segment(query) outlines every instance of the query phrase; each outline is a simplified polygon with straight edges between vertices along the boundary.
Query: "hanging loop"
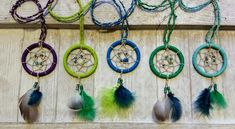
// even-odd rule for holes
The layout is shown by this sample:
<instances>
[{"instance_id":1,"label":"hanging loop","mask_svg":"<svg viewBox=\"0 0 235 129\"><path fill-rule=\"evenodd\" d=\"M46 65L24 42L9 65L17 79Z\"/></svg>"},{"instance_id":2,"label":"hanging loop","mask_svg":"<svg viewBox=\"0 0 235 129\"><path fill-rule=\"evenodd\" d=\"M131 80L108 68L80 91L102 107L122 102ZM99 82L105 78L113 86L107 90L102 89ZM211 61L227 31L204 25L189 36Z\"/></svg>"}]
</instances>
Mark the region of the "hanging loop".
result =
<instances>
[{"instance_id":1,"label":"hanging loop","mask_svg":"<svg viewBox=\"0 0 235 129\"><path fill-rule=\"evenodd\" d=\"M218 33L220 27L221 19L221 14L219 5L218 0L213 0L211 1L214 9L214 21L213 25L209 31L207 33L205 38L205 42L208 44L213 44L215 42L215 38Z\"/></svg>"},{"instance_id":2,"label":"hanging loop","mask_svg":"<svg viewBox=\"0 0 235 129\"><path fill-rule=\"evenodd\" d=\"M163 40L164 44L166 47L167 48L170 41L171 36L175 27L175 22L177 17L175 13L175 6L176 2L175 0L171 1L173 0L168 0L168 1L170 5L171 10L167 25L165 28L164 33Z\"/></svg>"}]
</instances>

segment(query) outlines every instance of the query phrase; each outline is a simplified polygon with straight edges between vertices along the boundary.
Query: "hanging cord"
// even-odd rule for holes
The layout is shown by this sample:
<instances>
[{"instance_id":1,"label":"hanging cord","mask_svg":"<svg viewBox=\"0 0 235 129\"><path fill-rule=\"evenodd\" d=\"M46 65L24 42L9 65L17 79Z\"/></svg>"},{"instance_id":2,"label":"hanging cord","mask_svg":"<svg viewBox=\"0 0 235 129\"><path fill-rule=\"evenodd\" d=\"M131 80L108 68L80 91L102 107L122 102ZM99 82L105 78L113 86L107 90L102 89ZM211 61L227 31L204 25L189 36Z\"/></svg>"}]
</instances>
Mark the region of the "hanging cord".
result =
<instances>
[{"instance_id":1,"label":"hanging cord","mask_svg":"<svg viewBox=\"0 0 235 129\"><path fill-rule=\"evenodd\" d=\"M44 14L46 9L48 8L48 6L55 0L48 0L48 1L45 7L43 9L40 3L39 4L39 0L17 0L15 4L13 5L11 10L10 11L11 14L15 21L17 21L19 23L29 23L35 21L39 21L39 20L42 14L43 15L44 15L44 17L46 14L45 15ZM38 8L38 12L30 16L25 16L27 17L22 16L17 13L17 10L23 3L31 1L35 3Z\"/></svg>"},{"instance_id":2,"label":"hanging cord","mask_svg":"<svg viewBox=\"0 0 235 129\"><path fill-rule=\"evenodd\" d=\"M94 23L96 25L102 28L109 29L109 28L114 26L119 25L123 22L123 20L130 16L133 12L136 6L136 0L132 0L132 2L130 6L131 7L127 9L129 10L124 9L123 7L124 7L121 1L111 0L112 1L100 0L102 1L93 0L91 8L91 14L92 20ZM115 8L118 13L119 17L120 18L115 21L111 22L103 22L105 23L98 21L94 14L95 7L96 8L101 5L103 4L107 4L111 5ZM118 4L122 4L121 6Z\"/></svg>"},{"instance_id":3,"label":"hanging cord","mask_svg":"<svg viewBox=\"0 0 235 129\"><path fill-rule=\"evenodd\" d=\"M54 5L53 4L53 3L49 5L48 10L51 16L56 20L60 22L67 23L71 23L75 22L80 19L81 16L82 18L82 15L86 15L89 11L92 3L92 0L89 1L84 7L80 5L82 5L82 2L80 0L76 0L77 4L78 3L80 10L75 13L69 16L60 16L54 12L53 11L53 6L56 6ZM58 0L55 1L58 2Z\"/></svg>"},{"instance_id":4,"label":"hanging cord","mask_svg":"<svg viewBox=\"0 0 235 129\"><path fill-rule=\"evenodd\" d=\"M40 24L41 22L41 32L39 40L40 45L42 48L42 44L45 40L47 35L47 27L45 21L45 19L43 15L41 15Z\"/></svg>"},{"instance_id":5,"label":"hanging cord","mask_svg":"<svg viewBox=\"0 0 235 129\"><path fill-rule=\"evenodd\" d=\"M128 31L129 33L129 24L127 19L125 19L124 21L123 19L122 25L121 38L122 43L125 43L129 34Z\"/></svg>"},{"instance_id":6,"label":"hanging cord","mask_svg":"<svg viewBox=\"0 0 235 129\"><path fill-rule=\"evenodd\" d=\"M214 43L215 39L216 36L218 32L220 27L221 17L220 6L219 8L218 0L213 0L212 2L214 9L214 18L215 16L214 21L214 23L212 27L208 32L206 35L205 40L207 44L211 44Z\"/></svg>"},{"instance_id":7,"label":"hanging cord","mask_svg":"<svg viewBox=\"0 0 235 129\"><path fill-rule=\"evenodd\" d=\"M85 40L84 27L84 13L85 12L81 11L80 24L80 44L85 44Z\"/></svg>"},{"instance_id":8,"label":"hanging cord","mask_svg":"<svg viewBox=\"0 0 235 129\"><path fill-rule=\"evenodd\" d=\"M54 1L50 3L44 12L44 16L47 16L49 13L49 6L52 11L58 3L59 0L52 0Z\"/></svg>"},{"instance_id":9,"label":"hanging cord","mask_svg":"<svg viewBox=\"0 0 235 129\"><path fill-rule=\"evenodd\" d=\"M32 22L40 22L41 26L41 33L39 39L39 45L42 46L42 43L45 41L47 33L47 26L46 26L44 13L46 8L53 2L53 0L49 0L44 8L42 8L41 3L40 5L39 0L19 0L12 6L12 10L11 8L10 12L14 20L21 24L26 24ZM25 16L27 17L22 16L17 13L17 9L23 4L26 2L29 2L30 1L34 2L38 9L38 12L30 16Z\"/></svg>"},{"instance_id":10,"label":"hanging cord","mask_svg":"<svg viewBox=\"0 0 235 129\"><path fill-rule=\"evenodd\" d=\"M164 31L164 35L163 40L165 47L167 48L170 41L171 35L175 27L175 22L177 17L175 13L175 7L176 1L174 0L168 0L170 5L171 10L167 25Z\"/></svg>"},{"instance_id":11,"label":"hanging cord","mask_svg":"<svg viewBox=\"0 0 235 129\"><path fill-rule=\"evenodd\" d=\"M178 0L180 8L185 11L187 12L191 12L191 13L200 11L201 10L208 6L213 0L209 0L203 3L193 7L189 7L185 4L184 4L183 0Z\"/></svg>"},{"instance_id":12,"label":"hanging cord","mask_svg":"<svg viewBox=\"0 0 235 129\"><path fill-rule=\"evenodd\" d=\"M121 40L124 45L126 41L128 36L129 28L129 24L126 16L122 21L122 27ZM121 5L121 7L119 6L120 9L122 7L125 14L127 14L127 11L125 7L121 1L119 1Z\"/></svg>"},{"instance_id":13,"label":"hanging cord","mask_svg":"<svg viewBox=\"0 0 235 129\"><path fill-rule=\"evenodd\" d=\"M170 3L169 5L168 0L164 0L158 5L151 5L146 2L144 2L141 0L137 0L137 4L141 9L145 9L143 10L154 12L152 11L159 12L163 11L169 8L170 7ZM177 2L178 0L175 1Z\"/></svg>"}]
</instances>

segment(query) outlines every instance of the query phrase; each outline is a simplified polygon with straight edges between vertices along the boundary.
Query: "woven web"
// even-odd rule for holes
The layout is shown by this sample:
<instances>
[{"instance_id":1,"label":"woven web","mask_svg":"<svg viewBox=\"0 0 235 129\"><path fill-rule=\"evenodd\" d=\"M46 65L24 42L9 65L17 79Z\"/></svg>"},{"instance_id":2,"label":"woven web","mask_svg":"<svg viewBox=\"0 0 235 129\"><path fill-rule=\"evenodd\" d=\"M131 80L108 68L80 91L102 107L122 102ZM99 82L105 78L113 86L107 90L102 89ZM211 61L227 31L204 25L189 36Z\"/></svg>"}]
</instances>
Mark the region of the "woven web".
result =
<instances>
[{"instance_id":1,"label":"woven web","mask_svg":"<svg viewBox=\"0 0 235 129\"><path fill-rule=\"evenodd\" d=\"M168 49L164 50L162 50L158 52L155 56L155 62L154 64L156 68L156 70L162 74L167 75L173 74L178 70L180 65L180 61L178 56L177 53L174 52Z\"/></svg>"},{"instance_id":2,"label":"woven web","mask_svg":"<svg viewBox=\"0 0 235 129\"><path fill-rule=\"evenodd\" d=\"M130 46L125 44L120 44L122 45L119 45L114 48L113 49L110 56L112 58L110 58L112 62L115 66L116 67L120 69L126 69L130 68L137 62L138 62L136 53L134 49Z\"/></svg>"},{"instance_id":3,"label":"woven web","mask_svg":"<svg viewBox=\"0 0 235 129\"><path fill-rule=\"evenodd\" d=\"M41 47L37 47L30 51L26 59L26 62L27 66L31 71L39 73L40 72L44 72L48 70L53 63L53 56L51 52L46 48Z\"/></svg>"},{"instance_id":4,"label":"woven web","mask_svg":"<svg viewBox=\"0 0 235 129\"><path fill-rule=\"evenodd\" d=\"M94 65L94 58L89 51L88 51L84 49L76 49L72 51L69 55L67 61L68 65L72 71L73 70L75 73L80 74L82 73L85 74L90 70L91 70Z\"/></svg>"},{"instance_id":5,"label":"woven web","mask_svg":"<svg viewBox=\"0 0 235 129\"><path fill-rule=\"evenodd\" d=\"M220 50L211 49L213 48L209 48L207 49L203 49L199 51L197 61L198 61L198 65L204 70L204 72L213 74L214 73L218 72L222 67L223 63L223 59L219 51Z\"/></svg>"}]
</instances>

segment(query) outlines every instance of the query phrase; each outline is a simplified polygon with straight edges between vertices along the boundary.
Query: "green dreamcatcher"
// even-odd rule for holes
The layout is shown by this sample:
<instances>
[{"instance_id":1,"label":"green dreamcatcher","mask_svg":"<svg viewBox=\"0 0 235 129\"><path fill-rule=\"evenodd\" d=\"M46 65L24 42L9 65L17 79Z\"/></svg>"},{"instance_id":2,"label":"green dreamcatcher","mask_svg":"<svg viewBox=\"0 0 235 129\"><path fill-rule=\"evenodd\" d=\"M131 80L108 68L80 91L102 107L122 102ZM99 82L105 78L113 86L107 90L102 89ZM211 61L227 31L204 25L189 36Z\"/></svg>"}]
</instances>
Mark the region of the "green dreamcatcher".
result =
<instances>
[{"instance_id":1,"label":"green dreamcatcher","mask_svg":"<svg viewBox=\"0 0 235 129\"><path fill-rule=\"evenodd\" d=\"M218 92L217 85L214 81L214 78L221 75L225 70L227 66L227 56L225 52L222 48L215 44L215 38L219 30L221 18L220 8L219 5L218 0L213 0L211 3L213 4L215 17L214 24L207 34L205 40L206 43L197 48L194 53L192 58L192 62L195 69L199 74L205 77L210 78L211 78L211 83L209 87L204 89L197 98L194 104L196 111L200 113L205 116L210 116L210 110L212 110L214 106L216 106L220 108L218 109L224 108L228 105L227 104L222 94Z\"/></svg>"},{"instance_id":2,"label":"green dreamcatcher","mask_svg":"<svg viewBox=\"0 0 235 129\"><path fill-rule=\"evenodd\" d=\"M84 25L84 16L91 6L92 0L89 1L88 4L83 7L81 2L80 0L76 0L79 6L80 10L76 13L70 16L59 16L53 12L52 12L51 8L49 8L49 12L53 18L57 20L58 21L68 23L74 22L80 19L80 40L79 42L74 44L70 47L67 50L64 55L63 61L64 67L67 73L74 77L78 78L79 82L76 87L77 95L71 99L71 100L68 105L71 110L78 114L79 117L85 120L94 120L96 114L95 111L95 107L94 109L95 104L93 98L87 94L84 90L83 85L81 82L81 79L84 78L91 76L95 71L97 67L98 63L98 58L96 52L89 46L85 44Z\"/></svg>"},{"instance_id":3,"label":"green dreamcatcher","mask_svg":"<svg viewBox=\"0 0 235 129\"><path fill-rule=\"evenodd\" d=\"M163 39L164 45L156 48L151 54L149 61L150 68L151 70L156 76L166 80L166 84L164 90L165 95L163 99L162 100L158 100L156 104L154 106L153 111L154 115L158 121L164 121L170 117L173 122L179 120L182 114L182 109L180 100L174 96L168 84L168 80L173 78L179 75L183 69L184 65L184 57L180 50L177 48L171 45L169 45L171 35L173 31L175 26L175 22L177 17L175 13L175 6L177 1L175 0L168 0L168 2L165 2L167 8L168 4L171 10L167 26L166 27L164 33L164 37Z\"/></svg>"}]
</instances>

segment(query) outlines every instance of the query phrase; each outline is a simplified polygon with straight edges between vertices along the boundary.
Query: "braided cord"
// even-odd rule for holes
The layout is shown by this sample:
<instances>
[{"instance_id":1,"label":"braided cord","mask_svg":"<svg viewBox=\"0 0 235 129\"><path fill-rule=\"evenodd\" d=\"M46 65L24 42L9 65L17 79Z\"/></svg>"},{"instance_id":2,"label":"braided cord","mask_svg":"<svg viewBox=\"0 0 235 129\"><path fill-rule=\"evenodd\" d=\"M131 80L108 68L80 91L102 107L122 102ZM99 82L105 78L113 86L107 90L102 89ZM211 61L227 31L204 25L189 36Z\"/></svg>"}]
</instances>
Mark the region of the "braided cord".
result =
<instances>
[{"instance_id":1,"label":"braided cord","mask_svg":"<svg viewBox=\"0 0 235 129\"><path fill-rule=\"evenodd\" d=\"M136 0L132 0L131 6L126 10L122 2L120 0L119 3L115 0L110 1L100 0L102 1L93 0L91 8L91 15L93 23L98 26L102 28L108 29L108 28L118 25L122 24L123 20L130 16L133 12L136 6ZM118 13L119 17L117 20L110 22L103 22L105 23L98 21L94 14L95 7L96 8L101 5L103 4L107 4L111 5L115 8ZM120 3L121 5L121 6L119 5Z\"/></svg>"},{"instance_id":2,"label":"braided cord","mask_svg":"<svg viewBox=\"0 0 235 129\"><path fill-rule=\"evenodd\" d=\"M219 30L221 21L221 14L219 5L218 0L213 0L212 2L214 9L214 18L215 16L214 21L214 23L212 27L208 32L206 35L205 40L207 44L211 44L214 43L215 38Z\"/></svg>"},{"instance_id":3,"label":"braided cord","mask_svg":"<svg viewBox=\"0 0 235 129\"><path fill-rule=\"evenodd\" d=\"M146 2L144 2L141 0L137 0L137 5L142 9L149 11L154 11L158 12L163 11L170 7L170 3L169 5L168 0L164 0L158 5L151 5Z\"/></svg>"},{"instance_id":4,"label":"braided cord","mask_svg":"<svg viewBox=\"0 0 235 129\"><path fill-rule=\"evenodd\" d=\"M92 0L89 1L84 7L80 5L82 5L82 4L80 0L76 0L77 4L78 3L80 10L77 12L69 16L60 16L56 14L56 13L52 11L53 7L53 4L50 4L48 8L48 10L51 16L56 20L60 22L67 23L72 23L80 19L80 16L81 18L83 14L84 16L89 10L91 6L92 2ZM57 1L58 3L58 0Z\"/></svg>"},{"instance_id":5,"label":"braided cord","mask_svg":"<svg viewBox=\"0 0 235 129\"><path fill-rule=\"evenodd\" d=\"M84 27L84 13L85 12L81 11L80 24L80 44L85 44L85 40Z\"/></svg>"},{"instance_id":6,"label":"braided cord","mask_svg":"<svg viewBox=\"0 0 235 129\"><path fill-rule=\"evenodd\" d=\"M42 15L46 16L47 14L46 15L45 11L48 7L54 0L48 0L48 1L45 7L43 8L42 9L41 5L38 0L19 0L12 6L12 10L11 8L10 12L12 15L12 16L14 19L15 20L19 23L27 23L35 21L39 19L40 19L41 15ZM16 8L18 8L24 3L29 1L31 1L35 3L38 8L38 12L30 16L25 16L27 17L21 16L19 15L16 10L18 9Z\"/></svg>"},{"instance_id":7,"label":"braided cord","mask_svg":"<svg viewBox=\"0 0 235 129\"><path fill-rule=\"evenodd\" d=\"M85 44L85 40L84 27L84 22L85 18L84 17L85 15L89 10L91 6L92 2L92 0L90 0L84 7L82 4L81 0L76 0L77 3L79 7L79 11L74 14L73 14L69 16L60 16L56 14L52 11L52 3L49 7L49 12L52 17L56 20L60 22L69 23L76 22L74 21L80 20L80 44Z\"/></svg>"},{"instance_id":8,"label":"braided cord","mask_svg":"<svg viewBox=\"0 0 235 129\"><path fill-rule=\"evenodd\" d=\"M175 13L175 7L176 1L174 0L168 0L170 7L171 10L167 25L164 31L164 35L163 40L165 47L168 47L168 45L170 41L171 35L175 27L175 22L177 17Z\"/></svg>"},{"instance_id":9,"label":"braided cord","mask_svg":"<svg viewBox=\"0 0 235 129\"><path fill-rule=\"evenodd\" d=\"M127 18L128 17L124 17L124 19L122 21L122 28L121 39L122 43L125 43L127 39L129 30L129 24ZM117 1L114 1L116 5L117 4L119 8L122 8L125 14L123 15L127 15L127 11L125 7L121 1L119 0L121 7L118 5L119 4L115 2Z\"/></svg>"},{"instance_id":10,"label":"braided cord","mask_svg":"<svg viewBox=\"0 0 235 129\"><path fill-rule=\"evenodd\" d=\"M177 0L179 1L179 5L181 9L187 12L197 12L203 9L209 5L213 0L209 0L199 5L193 7L189 7L185 4L184 4L183 0Z\"/></svg>"},{"instance_id":11,"label":"braided cord","mask_svg":"<svg viewBox=\"0 0 235 129\"><path fill-rule=\"evenodd\" d=\"M45 21L45 11L48 7L54 0L48 0L48 1L45 7L43 9L40 3L39 4L39 0L19 0L12 6L12 10L11 8L10 12L14 20L21 24L26 24L32 22L40 22L41 26L41 32L39 40L39 44L43 43L45 41L47 33L47 27ZM31 1L37 6L38 10L38 12L32 15L28 16L22 16L17 13L17 9L23 4L26 2L28 2Z\"/></svg>"}]
</instances>

